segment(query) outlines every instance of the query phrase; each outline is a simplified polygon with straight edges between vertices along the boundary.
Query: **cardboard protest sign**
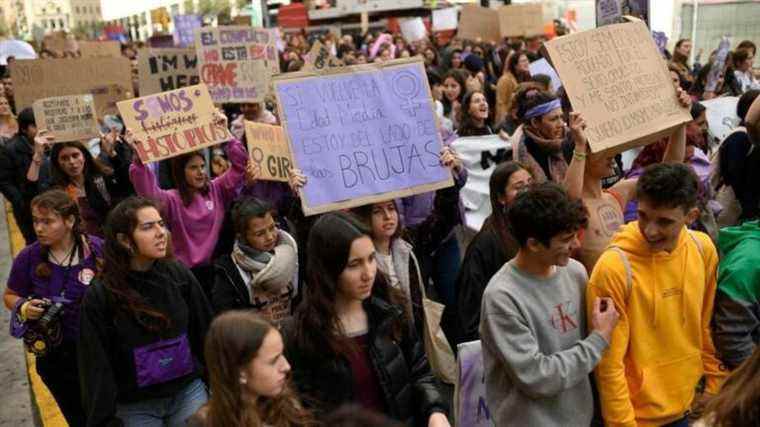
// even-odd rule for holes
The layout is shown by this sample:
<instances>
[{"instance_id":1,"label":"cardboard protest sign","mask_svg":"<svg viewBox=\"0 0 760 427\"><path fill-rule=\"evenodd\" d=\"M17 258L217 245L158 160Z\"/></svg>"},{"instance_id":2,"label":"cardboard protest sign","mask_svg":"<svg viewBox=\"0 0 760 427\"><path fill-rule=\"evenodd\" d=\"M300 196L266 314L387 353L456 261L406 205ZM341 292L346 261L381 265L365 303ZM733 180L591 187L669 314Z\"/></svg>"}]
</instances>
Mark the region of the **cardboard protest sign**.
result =
<instances>
[{"instance_id":1,"label":"cardboard protest sign","mask_svg":"<svg viewBox=\"0 0 760 427\"><path fill-rule=\"evenodd\" d=\"M449 30L457 28L458 18L458 13L457 9L452 7L453 8L440 9L432 11L432 31L442 31Z\"/></svg>"},{"instance_id":2,"label":"cardboard protest sign","mask_svg":"<svg viewBox=\"0 0 760 427\"><path fill-rule=\"evenodd\" d=\"M551 91L556 92L561 86L562 88L562 83L556 71L548 62L544 57L538 60L533 62L529 64L529 69L531 76L535 76L539 74L548 75L551 79Z\"/></svg>"},{"instance_id":3,"label":"cardboard protest sign","mask_svg":"<svg viewBox=\"0 0 760 427\"><path fill-rule=\"evenodd\" d=\"M43 49L47 50L54 53L63 54L67 49L67 36L65 32L61 31L57 31L45 35L43 39L42 44Z\"/></svg>"},{"instance_id":4,"label":"cardboard protest sign","mask_svg":"<svg viewBox=\"0 0 760 427\"><path fill-rule=\"evenodd\" d=\"M16 108L20 109L31 106L36 99L67 95L90 94L94 95L96 111L99 118L108 113L114 102L132 97L132 86L131 65L127 58L96 57L98 58L75 59L18 60L11 65L10 70L15 92Z\"/></svg>"},{"instance_id":5,"label":"cardboard protest sign","mask_svg":"<svg viewBox=\"0 0 760 427\"><path fill-rule=\"evenodd\" d=\"M153 94L198 84L200 80L197 69L197 56L194 49L168 48L146 48L138 50L139 92L141 96Z\"/></svg>"},{"instance_id":6,"label":"cardboard protest sign","mask_svg":"<svg viewBox=\"0 0 760 427\"><path fill-rule=\"evenodd\" d=\"M442 146L424 67L421 61L414 59L347 67L323 73L289 73L275 78L274 85L281 120L287 134L295 166L307 176L308 182L301 192L304 213L310 215L431 191L452 185L451 173L439 164L439 153Z\"/></svg>"},{"instance_id":7,"label":"cardboard protest sign","mask_svg":"<svg viewBox=\"0 0 760 427\"><path fill-rule=\"evenodd\" d=\"M640 19L649 25L649 4L650 0L596 0L596 27L625 22L624 16L632 16Z\"/></svg>"},{"instance_id":8,"label":"cardboard protest sign","mask_svg":"<svg viewBox=\"0 0 760 427\"><path fill-rule=\"evenodd\" d=\"M261 180L268 181L275 181L288 182L288 170L293 165L287 140L284 131L282 127L253 122L249 121L245 121L245 128L247 145L251 160L259 166L261 170Z\"/></svg>"},{"instance_id":9,"label":"cardboard protest sign","mask_svg":"<svg viewBox=\"0 0 760 427\"><path fill-rule=\"evenodd\" d=\"M503 6L498 9L500 31L501 37L526 37L544 35L543 8L541 3L536 4L518 4Z\"/></svg>"},{"instance_id":10,"label":"cardboard protest sign","mask_svg":"<svg viewBox=\"0 0 760 427\"><path fill-rule=\"evenodd\" d=\"M328 49L319 41L315 41L308 55L307 54L304 70L320 71L329 68L339 67L343 65L342 61L332 55Z\"/></svg>"},{"instance_id":11,"label":"cardboard protest sign","mask_svg":"<svg viewBox=\"0 0 760 427\"><path fill-rule=\"evenodd\" d=\"M207 27L196 30L196 50L200 64L199 73L201 81L207 85L213 100L218 103L229 102L256 102L263 101L268 89L272 74L280 72L274 32L270 30L239 26L241 27Z\"/></svg>"},{"instance_id":12,"label":"cardboard protest sign","mask_svg":"<svg viewBox=\"0 0 760 427\"><path fill-rule=\"evenodd\" d=\"M33 104L33 108L37 129L47 129L54 137L55 142L77 141L94 138L99 136L98 124L95 114L94 100L91 94L84 95L72 95L48 98L36 100Z\"/></svg>"},{"instance_id":13,"label":"cardboard protest sign","mask_svg":"<svg viewBox=\"0 0 760 427\"><path fill-rule=\"evenodd\" d=\"M635 146L644 145L669 134L677 127L691 120L690 112L680 105L666 64L660 55L647 27L642 21L622 24L616 24L557 38L545 43L548 54L564 85L574 110L582 114L588 125L586 132L592 152L614 154Z\"/></svg>"},{"instance_id":14,"label":"cardboard protest sign","mask_svg":"<svg viewBox=\"0 0 760 427\"><path fill-rule=\"evenodd\" d=\"M114 57L116 58L121 57L121 44L117 41L80 41L78 42L81 58L102 57Z\"/></svg>"},{"instance_id":15,"label":"cardboard protest sign","mask_svg":"<svg viewBox=\"0 0 760 427\"><path fill-rule=\"evenodd\" d=\"M465 4L461 9L457 34L458 38L469 40L476 40L480 39L486 42L497 42L501 41L499 14L497 10L486 8L473 4Z\"/></svg>"},{"instance_id":16,"label":"cardboard protest sign","mask_svg":"<svg viewBox=\"0 0 760 427\"><path fill-rule=\"evenodd\" d=\"M459 137L450 145L459 155L463 165L468 170L468 178L464 188L459 192L465 211L465 225L473 231L480 231L485 220L491 213L489 182L491 174L498 164L512 159L512 146L498 135L490 135L478 137Z\"/></svg>"},{"instance_id":17,"label":"cardboard protest sign","mask_svg":"<svg viewBox=\"0 0 760 427\"><path fill-rule=\"evenodd\" d=\"M480 427L494 427L494 422L487 404L486 397L485 374L481 340L458 344L458 378L454 397L455 421L457 426Z\"/></svg>"},{"instance_id":18,"label":"cardboard protest sign","mask_svg":"<svg viewBox=\"0 0 760 427\"><path fill-rule=\"evenodd\" d=\"M227 128L219 125L214 120L215 109L206 86L202 84L120 102L117 105L127 128L132 130L138 142L137 153L143 162L151 162L176 156L227 141L232 137Z\"/></svg>"},{"instance_id":19,"label":"cardboard protest sign","mask_svg":"<svg viewBox=\"0 0 760 427\"><path fill-rule=\"evenodd\" d=\"M402 36L406 41L410 43L427 39L427 32L423 20L419 17L408 19L400 21L400 28Z\"/></svg>"}]
</instances>

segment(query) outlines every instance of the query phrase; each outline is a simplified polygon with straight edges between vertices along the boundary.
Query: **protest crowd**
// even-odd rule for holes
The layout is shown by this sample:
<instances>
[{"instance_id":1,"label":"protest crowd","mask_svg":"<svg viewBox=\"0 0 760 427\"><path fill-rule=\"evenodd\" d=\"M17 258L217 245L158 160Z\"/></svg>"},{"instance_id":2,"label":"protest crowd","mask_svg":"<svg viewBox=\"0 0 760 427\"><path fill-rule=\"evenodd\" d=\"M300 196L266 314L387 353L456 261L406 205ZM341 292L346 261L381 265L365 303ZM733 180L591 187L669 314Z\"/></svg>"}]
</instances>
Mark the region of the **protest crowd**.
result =
<instances>
[{"instance_id":1,"label":"protest crowd","mask_svg":"<svg viewBox=\"0 0 760 427\"><path fill-rule=\"evenodd\" d=\"M491 39L456 36L443 40L430 35L409 40L396 30L339 35L255 30L245 43L263 43L263 49L221 50L223 59L238 56L237 74L268 75L264 84L236 85L214 46L225 41L224 27L199 29L193 46L174 56L173 68L194 55L183 84L150 71L166 70L166 51L135 42L121 43L119 57L106 59L125 66L131 86L103 106L99 93L84 91L22 96L52 82L35 81L23 64L48 60L63 65L88 60L40 46L37 60L8 59L0 88L0 189L27 244L15 257L4 294L13 334L35 355L36 370L70 426L590 426L760 426L760 83L752 70L757 46L750 40L723 43L702 63L689 63L691 40L678 40L672 53L648 40L628 46L634 67L614 65L623 48L614 30L636 41L641 22L599 27L615 44L590 36L586 62L575 61L586 32ZM711 104L734 98L727 115L737 119L726 135L715 135L708 120ZM624 87L628 72L637 74L633 89Z\"/></svg>"}]
</instances>

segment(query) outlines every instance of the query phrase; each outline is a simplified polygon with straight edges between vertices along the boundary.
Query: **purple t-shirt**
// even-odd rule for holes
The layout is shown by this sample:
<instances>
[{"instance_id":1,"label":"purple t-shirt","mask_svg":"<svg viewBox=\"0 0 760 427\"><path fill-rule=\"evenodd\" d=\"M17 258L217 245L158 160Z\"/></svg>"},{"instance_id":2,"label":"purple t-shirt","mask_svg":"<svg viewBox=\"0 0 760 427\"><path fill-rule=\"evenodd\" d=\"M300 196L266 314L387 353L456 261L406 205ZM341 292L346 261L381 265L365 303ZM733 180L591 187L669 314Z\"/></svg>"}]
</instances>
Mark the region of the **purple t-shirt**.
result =
<instances>
[{"instance_id":1,"label":"purple t-shirt","mask_svg":"<svg viewBox=\"0 0 760 427\"><path fill-rule=\"evenodd\" d=\"M14 260L7 284L8 288L24 298L31 296L38 298L47 298L55 302L63 302L64 310L62 319L63 333L64 340L75 342L78 338L80 307L81 301L96 272L96 258L102 255L103 240L94 236L88 236L90 247L90 253L85 257L84 261L70 267L66 267L48 263L51 269L51 276L46 278L40 277L36 274L36 268L42 261L40 244L36 242L24 248Z\"/></svg>"}]
</instances>

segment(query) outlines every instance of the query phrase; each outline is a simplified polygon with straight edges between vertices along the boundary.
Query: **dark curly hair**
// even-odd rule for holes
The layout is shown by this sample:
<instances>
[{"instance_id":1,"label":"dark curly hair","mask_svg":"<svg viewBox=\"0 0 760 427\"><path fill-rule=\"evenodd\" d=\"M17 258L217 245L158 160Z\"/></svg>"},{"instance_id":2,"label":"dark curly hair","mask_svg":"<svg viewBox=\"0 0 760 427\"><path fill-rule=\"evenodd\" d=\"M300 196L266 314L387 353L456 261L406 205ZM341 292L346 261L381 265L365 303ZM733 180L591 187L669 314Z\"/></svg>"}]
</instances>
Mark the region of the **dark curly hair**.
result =
<instances>
[{"instance_id":1,"label":"dark curly hair","mask_svg":"<svg viewBox=\"0 0 760 427\"><path fill-rule=\"evenodd\" d=\"M529 190L518 195L508 211L508 216L510 231L521 247L525 247L529 238L534 238L545 246L549 246L552 238L564 233L577 231L587 226L588 220L588 213L581 200L572 200L561 186L555 183L547 182L531 186Z\"/></svg>"},{"instance_id":2,"label":"dark curly hair","mask_svg":"<svg viewBox=\"0 0 760 427\"><path fill-rule=\"evenodd\" d=\"M238 238L244 241L249 227L250 220L254 218L264 218L268 213L275 217L275 212L271 204L265 200L252 197L246 197L236 203L232 211L232 219L235 232Z\"/></svg>"},{"instance_id":3,"label":"dark curly hair","mask_svg":"<svg viewBox=\"0 0 760 427\"><path fill-rule=\"evenodd\" d=\"M537 91L531 90L517 93L514 101L517 105L517 116L521 122L524 122L526 113L531 109L535 107L558 99L557 96L547 91L541 90Z\"/></svg>"},{"instance_id":4,"label":"dark curly hair","mask_svg":"<svg viewBox=\"0 0 760 427\"><path fill-rule=\"evenodd\" d=\"M636 191L637 200L643 199L657 207L675 208L680 206L685 212L698 205L699 181L692 168L685 164L659 163L647 167L637 182Z\"/></svg>"}]
</instances>

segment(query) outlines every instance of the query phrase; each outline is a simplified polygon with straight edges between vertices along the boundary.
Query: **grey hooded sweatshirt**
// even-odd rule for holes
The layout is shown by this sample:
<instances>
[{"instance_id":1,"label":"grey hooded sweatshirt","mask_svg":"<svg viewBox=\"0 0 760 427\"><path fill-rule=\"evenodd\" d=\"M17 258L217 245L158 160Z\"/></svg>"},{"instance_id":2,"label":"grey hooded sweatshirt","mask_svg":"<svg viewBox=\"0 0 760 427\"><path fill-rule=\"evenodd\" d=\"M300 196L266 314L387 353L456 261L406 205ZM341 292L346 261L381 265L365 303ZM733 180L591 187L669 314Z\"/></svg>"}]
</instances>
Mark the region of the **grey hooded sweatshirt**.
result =
<instances>
[{"instance_id":1,"label":"grey hooded sweatshirt","mask_svg":"<svg viewBox=\"0 0 760 427\"><path fill-rule=\"evenodd\" d=\"M572 259L566 267L557 267L553 275L547 278L539 278L519 270L513 260L505 264L493 277L487 285L482 302L480 330L482 343L486 386L486 398L495 426L537 426L588 427L593 415L593 402L589 374L597 364L609 343L597 332L586 335L585 289L588 277L583 265Z\"/></svg>"}]
</instances>

